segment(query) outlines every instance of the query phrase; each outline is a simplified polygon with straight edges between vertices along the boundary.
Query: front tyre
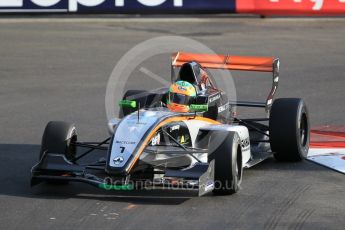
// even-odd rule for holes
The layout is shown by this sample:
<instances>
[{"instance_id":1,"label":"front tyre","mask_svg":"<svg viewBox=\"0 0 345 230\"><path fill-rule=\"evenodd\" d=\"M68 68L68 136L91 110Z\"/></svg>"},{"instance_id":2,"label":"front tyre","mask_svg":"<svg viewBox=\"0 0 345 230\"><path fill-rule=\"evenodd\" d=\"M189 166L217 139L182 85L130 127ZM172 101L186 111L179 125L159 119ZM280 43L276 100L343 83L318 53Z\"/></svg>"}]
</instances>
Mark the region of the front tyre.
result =
<instances>
[{"instance_id":1,"label":"front tyre","mask_svg":"<svg viewBox=\"0 0 345 230\"><path fill-rule=\"evenodd\" d=\"M308 153L310 140L310 125L307 107L304 101L298 98L282 98L274 101L270 113L269 125L270 141L271 148L274 153L274 157L279 161L300 161L306 158Z\"/></svg>"},{"instance_id":2,"label":"front tyre","mask_svg":"<svg viewBox=\"0 0 345 230\"><path fill-rule=\"evenodd\" d=\"M236 132L222 131L212 131L209 142L209 162L213 160L215 161L215 187L213 193L217 195L227 195L235 193L239 190L242 179L243 170L242 167L242 163L241 144L239 136Z\"/></svg>"},{"instance_id":3,"label":"front tyre","mask_svg":"<svg viewBox=\"0 0 345 230\"><path fill-rule=\"evenodd\" d=\"M47 125L43 133L41 147L39 155L39 159L40 161L45 153L52 153L61 154L65 156L67 160L72 161L76 158L76 147L74 144L77 140L77 133L74 124L58 121L50 121Z\"/></svg>"}]
</instances>

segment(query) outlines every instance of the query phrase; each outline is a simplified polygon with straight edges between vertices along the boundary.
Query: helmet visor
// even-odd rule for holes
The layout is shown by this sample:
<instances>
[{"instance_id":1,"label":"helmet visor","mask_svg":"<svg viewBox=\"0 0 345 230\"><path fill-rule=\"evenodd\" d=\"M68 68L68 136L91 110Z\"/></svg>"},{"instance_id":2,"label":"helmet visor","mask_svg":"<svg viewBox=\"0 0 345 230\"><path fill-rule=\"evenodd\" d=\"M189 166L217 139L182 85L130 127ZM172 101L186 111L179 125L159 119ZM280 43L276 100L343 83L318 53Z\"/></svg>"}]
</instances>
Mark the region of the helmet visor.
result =
<instances>
[{"instance_id":1,"label":"helmet visor","mask_svg":"<svg viewBox=\"0 0 345 230\"><path fill-rule=\"evenodd\" d=\"M177 93L169 92L169 99L170 103L174 103L182 105L189 105L193 103L195 98L195 97L185 95Z\"/></svg>"}]
</instances>

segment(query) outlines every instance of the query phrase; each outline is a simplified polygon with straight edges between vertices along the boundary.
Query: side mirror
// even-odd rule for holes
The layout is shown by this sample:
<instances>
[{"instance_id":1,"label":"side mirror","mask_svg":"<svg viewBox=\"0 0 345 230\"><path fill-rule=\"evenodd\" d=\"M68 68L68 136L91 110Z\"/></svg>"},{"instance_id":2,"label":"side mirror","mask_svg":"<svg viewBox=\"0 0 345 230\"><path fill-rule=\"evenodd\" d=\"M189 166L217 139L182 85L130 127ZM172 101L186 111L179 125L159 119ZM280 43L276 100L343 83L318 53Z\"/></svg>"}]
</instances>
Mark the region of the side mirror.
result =
<instances>
[{"instance_id":1,"label":"side mirror","mask_svg":"<svg viewBox=\"0 0 345 230\"><path fill-rule=\"evenodd\" d=\"M208 104L192 104L189 106L190 112L207 112L208 110Z\"/></svg>"},{"instance_id":2,"label":"side mirror","mask_svg":"<svg viewBox=\"0 0 345 230\"><path fill-rule=\"evenodd\" d=\"M121 107L128 108L133 108L133 109L137 108L137 103L136 101L128 100L122 100L119 102L119 106Z\"/></svg>"}]
</instances>

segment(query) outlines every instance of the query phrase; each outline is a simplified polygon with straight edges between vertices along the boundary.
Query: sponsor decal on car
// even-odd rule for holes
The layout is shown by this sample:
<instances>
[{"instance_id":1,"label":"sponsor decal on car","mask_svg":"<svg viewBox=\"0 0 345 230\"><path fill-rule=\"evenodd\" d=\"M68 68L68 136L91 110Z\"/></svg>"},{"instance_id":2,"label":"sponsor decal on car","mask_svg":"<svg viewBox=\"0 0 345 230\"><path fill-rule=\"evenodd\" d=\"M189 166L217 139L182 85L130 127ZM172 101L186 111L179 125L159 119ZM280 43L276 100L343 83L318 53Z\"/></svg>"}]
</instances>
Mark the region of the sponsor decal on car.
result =
<instances>
[{"instance_id":1,"label":"sponsor decal on car","mask_svg":"<svg viewBox=\"0 0 345 230\"><path fill-rule=\"evenodd\" d=\"M159 145L160 143L160 134L158 133L157 135L152 138L151 143L154 147L154 145Z\"/></svg>"},{"instance_id":2,"label":"sponsor decal on car","mask_svg":"<svg viewBox=\"0 0 345 230\"><path fill-rule=\"evenodd\" d=\"M217 95L210 98L209 99L209 103L211 103L219 99L220 99L220 94Z\"/></svg>"},{"instance_id":3,"label":"sponsor decal on car","mask_svg":"<svg viewBox=\"0 0 345 230\"><path fill-rule=\"evenodd\" d=\"M250 144L250 141L248 136L247 138L246 138L242 140L241 141L241 146L243 151L245 151L249 148Z\"/></svg>"},{"instance_id":4,"label":"sponsor decal on car","mask_svg":"<svg viewBox=\"0 0 345 230\"><path fill-rule=\"evenodd\" d=\"M207 181L205 187L205 192L206 192L210 191L214 189L214 181Z\"/></svg>"},{"instance_id":5,"label":"sponsor decal on car","mask_svg":"<svg viewBox=\"0 0 345 230\"><path fill-rule=\"evenodd\" d=\"M137 143L133 141L120 141L116 140L116 143L119 144L132 145Z\"/></svg>"},{"instance_id":6,"label":"sponsor decal on car","mask_svg":"<svg viewBox=\"0 0 345 230\"><path fill-rule=\"evenodd\" d=\"M227 104L226 104L222 106L218 107L218 113L220 113L228 109L229 109L230 106L228 102Z\"/></svg>"},{"instance_id":7,"label":"sponsor decal on car","mask_svg":"<svg viewBox=\"0 0 345 230\"><path fill-rule=\"evenodd\" d=\"M170 128L170 132L174 131L175 130L179 130L180 129L180 125L175 125L171 127Z\"/></svg>"},{"instance_id":8,"label":"sponsor decal on car","mask_svg":"<svg viewBox=\"0 0 345 230\"><path fill-rule=\"evenodd\" d=\"M113 159L115 165L121 164L124 160L124 158L122 157L117 157Z\"/></svg>"}]
</instances>

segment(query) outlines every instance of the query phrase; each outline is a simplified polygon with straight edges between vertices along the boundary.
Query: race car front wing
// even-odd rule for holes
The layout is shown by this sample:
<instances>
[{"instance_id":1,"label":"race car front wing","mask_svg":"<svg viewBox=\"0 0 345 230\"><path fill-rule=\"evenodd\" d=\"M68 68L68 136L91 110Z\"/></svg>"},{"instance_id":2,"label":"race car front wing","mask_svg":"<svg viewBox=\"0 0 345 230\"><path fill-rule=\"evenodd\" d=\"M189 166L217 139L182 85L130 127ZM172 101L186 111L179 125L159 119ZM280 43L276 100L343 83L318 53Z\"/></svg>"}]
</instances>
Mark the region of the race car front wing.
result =
<instances>
[{"instance_id":1,"label":"race car front wing","mask_svg":"<svg viewBox=\"0 0 345 230\"><path fill-rule=\"evenodd\" d=\"M214 161L207 163L203 163L197 162L193 165L187 168L181 169L168 169L163 172L161 171L154 172L155 174L163 176L154 177L149 179L142 178L140 179L131 177L131 174L125 175L109 175L105 170L105 162L99 162L95 164L87 165L80 165L70 161L63 155L58 153L45 153L42 158L31 170L31 186L34 186L43 182L48 181L61 182L65 181L86 183L99 188L107 190L128 190L151 189L163 189L188 190L197 191L198 196L202 196L212 191L215 185L214 178Z\"/></svg>"}]
</instances>

